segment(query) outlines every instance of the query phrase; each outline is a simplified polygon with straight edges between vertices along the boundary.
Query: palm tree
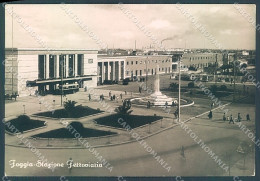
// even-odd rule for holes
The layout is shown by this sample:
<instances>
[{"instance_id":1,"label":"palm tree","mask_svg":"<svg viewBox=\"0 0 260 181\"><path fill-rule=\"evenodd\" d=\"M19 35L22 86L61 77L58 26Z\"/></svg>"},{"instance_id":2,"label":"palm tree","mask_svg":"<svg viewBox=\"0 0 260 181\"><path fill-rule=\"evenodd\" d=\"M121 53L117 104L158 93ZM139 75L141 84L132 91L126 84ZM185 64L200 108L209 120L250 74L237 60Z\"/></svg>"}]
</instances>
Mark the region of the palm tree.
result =
<instances>
[{"instance_id":1,"label":"palm tree","mask_svg":"<svg viewBox=\"0 0 260 181\"><path fill-rule=\"evenodd\" d=\"M77 102L69 100L68 101L64 101L64 108L66 111L68 115L68 117L72 117L70 116L74 113L75 107L75 106Z\"/></svg>"},{"instance_id":2,"label":"palm tree","mask_svg":"<svg viewBox=\"0 0 260 181\"><path fill-rule=\"evenodd\" d=\"M123 103L123 105L116 108L115 110L118 114L122 114L127 115L131 114L133 110L130 110L131 106L131 104L130 100L125 101L127 100L125 100Z\"/></svg>"},{"instance_id":3,"label":"palm tree","mask_svg":"<svg viewBox=\"0 0 260 181\"><path fill-rule=\"evenodd\" d=\"M177 91L178 89L179 84L175 83L171 83L169 87L169 89L173 91Z\"/></svg>"}]
</instances>

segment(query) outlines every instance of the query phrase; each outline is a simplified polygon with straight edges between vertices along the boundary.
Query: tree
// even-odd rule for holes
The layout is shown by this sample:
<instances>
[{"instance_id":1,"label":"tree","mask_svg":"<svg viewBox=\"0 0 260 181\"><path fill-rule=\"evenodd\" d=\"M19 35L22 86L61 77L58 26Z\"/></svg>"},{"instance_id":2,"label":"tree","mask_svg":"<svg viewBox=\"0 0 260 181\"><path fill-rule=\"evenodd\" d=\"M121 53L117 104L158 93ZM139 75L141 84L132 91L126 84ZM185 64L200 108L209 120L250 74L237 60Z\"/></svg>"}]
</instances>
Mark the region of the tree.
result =
<instances>
[{"instance_id":1,"label":"tree","mask_svg":"<svg viewBox=\"0 0 260 181\"><path fill-rule=\"evenodd\" d=\"M229 68L230 69L234 66L231 64L225 64L227 65L223 65L219 68L222 69L223 72L226 73L224 72L229 72Z\"/></svg>"},{"instance_id":2,"label":"tree","mask_svg":"<svg viewBox=\"0 0 260 181\"><path fill-rule=\"evenodd\" d=\"M173 91L177 91L179 86L179 84L175 83L171 83L169 87L169 89Z\"/></svg>"},{"instance_id":3,"label":"tree","mask_svg":"<svg viewBox=\"0 0 260 181\"><path fill-rule=\"evenodd\" d=\"M130 110L131 106L131 104L130 100L125 101L127 100L125 100L123 103L123 105L116 108L115 111L119 114L124 114L128 115L132 113L133 110Z\"/></svg>"},{"instance_id":4,"label":"tree","mask_svg":"<svg viewBox=\"0 0 260 181\"><path fill-rule=\"evenodd\" d=\"M188 69L191 71L197 71L197 68L196 68L192 66L191 65Z\"/></svg>"},{"instance_id":5,"label":"tree","mask_svg":"<svg viewBox=\"0 0 260 181\"><path fill-rule=\"evenodd\" d=\"M221 91L226 91L227 90L227 86L225 85L221 85L220 88Z\"/></svg>"},{"instance_id":6,"label":"tree","mask_svg":"<svg viewBox=\"0 0 260 181\"><path fill-rule=\"evenodd\" d=\"M74 109L75 111L75 106L77 102L69 100L68 101L64 101L64 107L66 111L68 114L69 117L72 113L73 115Z\"/></svg>"},{"instance_id":7,"label":"tree","mask_svg":"<svg viewBox=\"0 0 260 181\"><path fill-rule=\"evenodd\" d=\"M188 88L194 88L194 82L190 82L189 84L188 82Z\"/></svg>"},{"instance_id":8,"label":"tree","mask_svg":"<svg viewBox=\"0 0 260 181\"><path fill-rule=\"evenodd\" d=\"M210 86L210 90L214 95L216 93L218 88L217 85L212 85Z\"/></svg>"}]
</instances>

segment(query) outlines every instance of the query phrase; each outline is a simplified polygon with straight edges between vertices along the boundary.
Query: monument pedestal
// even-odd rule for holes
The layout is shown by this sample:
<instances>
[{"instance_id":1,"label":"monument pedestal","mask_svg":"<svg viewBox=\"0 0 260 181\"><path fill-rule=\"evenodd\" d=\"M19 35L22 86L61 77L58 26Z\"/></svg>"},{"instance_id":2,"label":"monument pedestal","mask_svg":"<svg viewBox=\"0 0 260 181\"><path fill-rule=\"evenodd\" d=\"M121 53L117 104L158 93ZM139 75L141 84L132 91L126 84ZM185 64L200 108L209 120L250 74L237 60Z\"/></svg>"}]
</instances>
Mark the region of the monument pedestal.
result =
<instances>
[{"instance_id":1,"label":"monument pedestal","mask_svg":"<svg viewBox=\"0 0 260 181\"><path fill-rule=\"evenodd\" d=\"M168 97L160 92L160 88L159 71L159 65L157 65L156 70L156 77L154 81L154 93L147 97L142 98L138 98L134 99L137 100L141 103L143 103L147 104L149 100L150 104L151 102L151 105L158 106L165 106L167 101L168 106L171 106L173 102L176 104L177 104L177 100L172 98Z\"/></svg>"},{"instance_id":2,"label":"monument pedestal","mask_svg":"<svg viewBox=\"0 0 260 181\"><path fill-rule=\"evenodd\" d=\"M146 99L150 99L149 100L153 105L158 106L164 106L166 103L167 102L169 106L172 105L172 101L173 102L177 103L176 100L174 102L173 98L171 98L165 95L160 92L156 92L154 93Z\"/></svg>"}]
</instances>

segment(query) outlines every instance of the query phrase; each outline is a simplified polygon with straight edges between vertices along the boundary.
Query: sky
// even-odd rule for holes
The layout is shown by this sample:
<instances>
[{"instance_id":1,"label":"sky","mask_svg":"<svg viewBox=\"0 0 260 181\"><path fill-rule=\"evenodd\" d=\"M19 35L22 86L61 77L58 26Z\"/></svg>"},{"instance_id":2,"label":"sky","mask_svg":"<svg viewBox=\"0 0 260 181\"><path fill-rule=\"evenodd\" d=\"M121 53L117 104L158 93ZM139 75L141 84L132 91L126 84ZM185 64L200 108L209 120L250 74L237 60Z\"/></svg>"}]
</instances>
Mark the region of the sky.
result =
<instances>
[{"instance_id":1,"label":"sky","mask_svg":"<svg viewBox=\"0 0 260 181\"><path fill-rule=\"evenodd\" d=\"M28 5L17 4L11 5L7 4L5 9L13 7L13 12L20 16L20 21L32 28L36 35L44 41L46 47L53 48L88 49L100 49L99 45L87 31L82 30L76 22L75 16L78 17L77 21L81 21L95 35L110 48L120 48L131 49L135 48L135 40L137 49L150 46L154 41L141 30L136 25L133 20L122 11L117 4L101 5L103 4L70 4L66 5L74 17L69 16L64 9L65 6L60 4L50 5ZM133 16L149 31L160 42L165 39L169 39L163 42L164 48L217 48L203 34L194 28L192 22L179 10L175 4L141 4L137 5L133 4L124 4L120 6L130 11ZM203 5L182 5L191 15L197 19L199 23L205 26L207 31L226 49L255 49L255 27L231 4L227 5L221 4L205 4ZM43 48L42 44L22 27L22 23L18 23L18 18L13 18L13 47L22 48ZM6 47L12 47L12 17L6 9L5 22ZM256 13L256 9L255 5L239 5L255 22Z\"/></svg>"}]
</instances>

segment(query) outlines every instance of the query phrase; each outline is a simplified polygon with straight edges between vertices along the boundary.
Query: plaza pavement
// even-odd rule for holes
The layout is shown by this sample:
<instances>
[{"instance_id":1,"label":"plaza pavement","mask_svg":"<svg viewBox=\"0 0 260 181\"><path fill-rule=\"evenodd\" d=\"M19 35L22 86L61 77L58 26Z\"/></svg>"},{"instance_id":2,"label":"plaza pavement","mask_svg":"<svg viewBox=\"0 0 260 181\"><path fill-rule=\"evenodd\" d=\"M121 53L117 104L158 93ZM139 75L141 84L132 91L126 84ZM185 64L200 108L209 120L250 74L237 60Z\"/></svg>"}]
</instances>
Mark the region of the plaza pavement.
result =
<instances>
[{"instance_id":1,"label":"plaza pavement","mask_svg":"<svg viewBox=\"0 0 260 181\"><path fill-rule=\"evenodd\" d=\"M193 141L180 126L176 126L146 139L148 145L164 159L171 167L170 173L165 169L137 142L114 146L101 147L96 149L113 167L113 171L109 172L106 168L74 168L71 173L65 168L58 168L53 172L49 169L36 167L23 169L17 168L11 168L7 161L14 159L18 162L28 162L26 161L37 162L37 157L27 148L6 146L6 162L5 166L7 175L52 176L66 175L79 176L172 176L176 175L189 176L194 176L229 175L225 171L218 166L203 149ZM225 162L229 162L231 169L231 175L252 175L254 172L254 153L248 154L246 158L246 168L242 170L243 157L235 151L241 141L251 142L247 136L240 130L236 124L231 124L221 121L223 112L218 109L213 111L213 119L209 121L206 114L194 119L187 123L190 128ZM75 162L96 162L98 161L87 149L40 149L41 153L49 160L55 162L66 162L71 156ZM31 114L39 111L39 105L36 98L32 96L28 98L19 98L17 102L10 103L6 104L6 118L23 114L23 109L22 105L26 104L26 113ZM243 119L248 112L251 116L252 122L241 122L253 131L254 125L255 105L232 104L227 106L235 118L238 112L241 112ZM188 107L182 111L185 116L181 119L187 119L201 112L205 112L209 110L208 105L210 101L204 100L198 108L195 99L195 105ZM76 94L67 95L68 99L71 99L83 104L88 104L86 93L80 92ZM45 96L46 100L52 103L52 99L56 99L56 107L58 107L59 96ZM47 121L52 129L63 125L56 122ZM184 161L180 153L181 146L184 146L185 150L186 161ZM108 95L109 90L96 90L98 94L103 92L105 96ZM98 103L90 103L95 107L99 107ZM140 107L134 111L136 112L140 111ZM42 111L47 110L42 106ZM112 103L115 107L118 103ZM162 110L151 110L160 112ZM15 141L13 137L11 141ZM28 133L28 136L33 133ZM144 110L139 113L145 112Z\"/></svg>"}]
</instances>

